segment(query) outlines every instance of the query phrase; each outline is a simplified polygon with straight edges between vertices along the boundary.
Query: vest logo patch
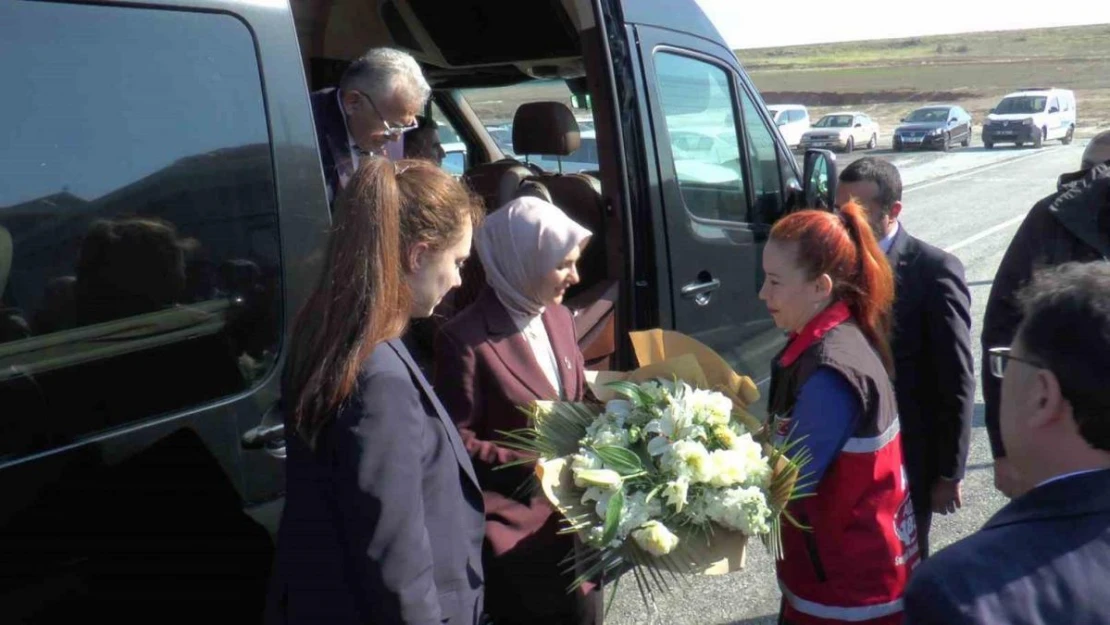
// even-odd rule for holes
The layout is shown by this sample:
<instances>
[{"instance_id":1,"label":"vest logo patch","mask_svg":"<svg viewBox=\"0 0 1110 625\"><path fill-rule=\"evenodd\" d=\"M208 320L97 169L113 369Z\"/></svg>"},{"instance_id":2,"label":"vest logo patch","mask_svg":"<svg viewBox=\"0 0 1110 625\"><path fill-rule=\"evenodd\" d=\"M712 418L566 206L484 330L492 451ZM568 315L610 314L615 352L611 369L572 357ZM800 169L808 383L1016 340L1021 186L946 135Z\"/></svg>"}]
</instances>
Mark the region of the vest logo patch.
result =
<instances>
[{"instance_id":1,"label":"vest logo patch","mask_svg":"<svg viewBox=\"0 0 1110 625\"><path fill-rule=\"evenodd\" d=\"M903 501L897 510L893 518L893 528L896 535L902 544L904 552L894 560L896 565L903 565L911 561L918 552L917 532L916 521L910 494L907 490Z\"/></svg>"}]
</instances>

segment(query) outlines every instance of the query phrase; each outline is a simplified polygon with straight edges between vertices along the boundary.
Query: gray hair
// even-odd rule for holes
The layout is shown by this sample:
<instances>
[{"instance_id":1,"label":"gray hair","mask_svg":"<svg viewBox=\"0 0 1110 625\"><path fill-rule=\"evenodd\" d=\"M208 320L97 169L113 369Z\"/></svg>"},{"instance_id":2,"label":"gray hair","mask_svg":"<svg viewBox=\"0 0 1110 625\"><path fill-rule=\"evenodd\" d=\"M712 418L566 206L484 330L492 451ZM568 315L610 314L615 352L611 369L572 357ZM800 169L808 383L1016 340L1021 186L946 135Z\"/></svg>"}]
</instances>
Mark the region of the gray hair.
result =
<instances>
[{"instance_id":1,"label":"gray hair","mask_svg":"<svg viewBox=\"0 0 1110 625\"><path fill-rule=\"evenodd\" d=\"M1082 156L1081 169L1086 170L1091 169L1110 160L1110 129L1100 133L1090 140Z\"/></svg>"},{"instance_id":2,"label":"gray hair","mask_svg":"<svg viewBox=\"0 0 1110 625\"><path fill-rule=\"evenodd\" d=\"M431 89L424 76L419 64L411 55L396 49L385 47L371 48L362 56L352 61L341 78L340 88L344 90L358 90L379 101L392 97L396 92L411 102L418 102L421 107L426 103L431 93Z\"/></svg>"}]
</instances>

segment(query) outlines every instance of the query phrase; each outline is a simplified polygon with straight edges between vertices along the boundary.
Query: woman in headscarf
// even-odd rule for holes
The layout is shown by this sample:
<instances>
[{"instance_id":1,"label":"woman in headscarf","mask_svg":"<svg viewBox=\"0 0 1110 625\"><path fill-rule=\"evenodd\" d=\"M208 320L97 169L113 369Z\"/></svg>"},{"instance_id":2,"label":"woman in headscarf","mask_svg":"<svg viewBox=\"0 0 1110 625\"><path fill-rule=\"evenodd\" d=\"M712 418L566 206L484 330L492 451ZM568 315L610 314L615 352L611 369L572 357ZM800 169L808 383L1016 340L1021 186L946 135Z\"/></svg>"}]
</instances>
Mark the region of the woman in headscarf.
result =
<instances>
[{"instance_id":1,"label":"woman in headscarf","mask_svg":"<svg viewBox=\"0 0 1110 625\"><path fill-rule=\"evenodd\" d=\"M579 351L572 314L561 303L567 288L579 282L576 263L592 235L554 205L537 198L525 197L514 200L490 214L474 238L488 285L477 300L444 325L436 342L435 388L460 432L476 469L486 505L486 539L483 556L486 579L486 611L495 625L601 623L600 592L590 587L567 594L574 575L563 561L575 547L571 535L558 535L560 517L543 495L528 488L533 468L530 463L495 471L499 466L523 459L525 455L501 445L500 432L527 427L527 416L519 409L536 400L580 401L585 393L584 360Z\"/></svg>"}]
</instances>

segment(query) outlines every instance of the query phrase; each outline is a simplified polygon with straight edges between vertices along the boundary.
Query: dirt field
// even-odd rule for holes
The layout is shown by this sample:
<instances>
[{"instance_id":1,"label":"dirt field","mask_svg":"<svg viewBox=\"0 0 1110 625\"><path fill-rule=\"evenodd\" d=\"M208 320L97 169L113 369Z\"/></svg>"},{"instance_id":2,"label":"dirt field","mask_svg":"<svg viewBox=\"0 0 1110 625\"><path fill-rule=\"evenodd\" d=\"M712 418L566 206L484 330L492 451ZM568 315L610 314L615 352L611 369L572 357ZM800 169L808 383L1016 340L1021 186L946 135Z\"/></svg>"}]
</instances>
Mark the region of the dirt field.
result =
<instances>
[{"instance_id":1,"label":"dirt field","mask_svg":"<svg viewBox=\"0 0 1110 625\"><path fill-rule=\"evenodd\" d=\"M954 102L966 107L978 125L1003 95L1023 87L1050 86L1073 89L1076 93L1079 116L1079 136L1087 136L1110 126L1110 25L985 33L777 48L738 50L737 55L768 103L801 103L811 107L811 117L842 108L859 109L875 117L885 135L913 108L929 103Z\"/></svg>"}]
</instances>

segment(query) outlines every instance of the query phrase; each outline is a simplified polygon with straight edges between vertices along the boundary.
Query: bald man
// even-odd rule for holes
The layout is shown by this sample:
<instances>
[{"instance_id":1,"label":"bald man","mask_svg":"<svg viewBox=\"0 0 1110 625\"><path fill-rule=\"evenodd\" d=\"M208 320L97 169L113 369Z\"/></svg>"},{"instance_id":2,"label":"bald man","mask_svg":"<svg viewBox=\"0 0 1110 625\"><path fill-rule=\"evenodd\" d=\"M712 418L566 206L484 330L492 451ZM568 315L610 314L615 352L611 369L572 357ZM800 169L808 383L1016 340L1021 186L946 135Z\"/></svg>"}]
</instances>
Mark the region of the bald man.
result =
<instances>
[{"instance_id":1,"label":"bald man","mask_svg":"<svg viewBox=\"0 0 1110 625\"><path fill-rule=\"evenodd\" d=\"M993 347L1010 345L1022 317L1014 294L1029 281L1035 268L1054 266L1073 261L1110 260L1110 131L1104 131L1091 140L1083 154L1080 171L1060 176L1057 192L1041 200L1030 210L1010 244L994 279L988 300L981 337L983 353ZM1018 496L1032 486L1013 467L1006 457L999 430L1000 382L990 374L984 357L981 377L986 410L986 424L994 458L995 486L1009 497Z\"/></svg>"}]
</instances>

